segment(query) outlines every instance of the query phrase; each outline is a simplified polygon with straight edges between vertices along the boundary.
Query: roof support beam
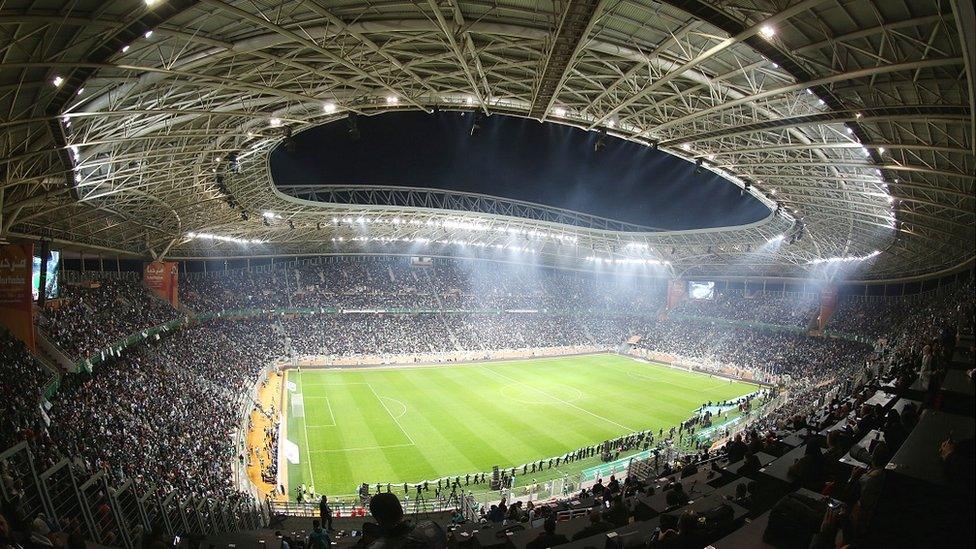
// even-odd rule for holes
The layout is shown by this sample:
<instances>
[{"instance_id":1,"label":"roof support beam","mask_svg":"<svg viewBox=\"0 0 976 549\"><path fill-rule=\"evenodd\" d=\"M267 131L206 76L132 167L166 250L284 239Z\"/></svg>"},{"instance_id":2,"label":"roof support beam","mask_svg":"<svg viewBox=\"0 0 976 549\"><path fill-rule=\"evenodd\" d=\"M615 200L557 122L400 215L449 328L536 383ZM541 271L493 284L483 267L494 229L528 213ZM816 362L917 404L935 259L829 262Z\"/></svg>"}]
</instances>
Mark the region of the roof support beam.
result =
<instances>
[{"instance_id":1,"label":"roof support beam","mask_svg":"<svg viewBox=\"0 0 976 549\"><path fill-rule=\"evenodd\" d=\"M321 16L344 32L360 41L371 51L381 56L392 65L406 74L418 84L430 92L434 92L434 89L423 79L407 67L403 65L400 61L380 47L374 42L362 34L354 30L342 20L312 0L302 0L302 4Z\"/></svg>"},{"instance_id":2,"label":"roof support beam","mask_svg":"<svg viewBox=\"0 0 976 549\"><path fill-rule=\"evenodd\" d=\"M560 22L533 95L529 116L540 120L544 120L560 91L580 52L583 48L586 39L598 20L603 10L604 0L569 0Z\"/></svg>"},{"instance_id":3,"label":"roof support beam","mask_svg":"<svg viewBox=\"0 0 976 549\"><path fill-rule=\"evenodd\" d=\"M767 90L753 95L744 97L699 110L685 116L673 119L646 130L640 136L652 135L660 132L665 129L684 124L693 120L738 106L751 103L768 98L795 92L815 87L825 86L839 82L874 76L885 73L907 71L956 65L960 64L964 61L959 57L930 59L861 69L800 82L790 85Z\"/></svg>"},{"instance_id":4,"label":"roof support beam","mask_svg":"<svg viewBox=\"0 0 976 549\"><path fill-rule=\"evenodd\" d=\"M207 4L214 6L235 16L277 33L297 43L314 51L336 63L352 71L365 80L372 82L379 87L404 98L410 103L423 110L428 110L424 106L403 92L391 86L342 57L320 46L312 40L291 31L242 9L219 0L202 0Z\"/></svg>"},{"instance_id":5,"label":"roof support beam","mask_svg":"<svg viewBox=\"0 0 976 549\"><path fill-rule=\"evenodd\" d=\"M926 122L936 121L949 123L969 120L968 109L964 107L942 106L903 106L881 108L858 111L826 112L730 127L660 142L660 146L673 146L705 140L737 136L755 132L815 125L850 123L856 121L862 123L873 122L915 120Z\"/></svg>"},{"instance_id":6,"label":"roof support beam","mask_svg":"<svg viewBox=\"0 0 976 549\"><path fill-rule=\"evenodd\" d=\"M753 154L786 151L803 151L817 149L859 149L863 148L874 149L883 148L891 150L908 150L934 152L953 154L971 155L974 153L966 148L925 144L887 143L859 143L851 141L836 141L834 142L822 142L800 143L741 148L725 148L719 147L714 153L702 152L691 156L695 158L704 158L712 154L722 156L740 154Z\"/></svg>"},{"instance_id":7,"label":"roof support beam","mask_svg":"<svg viewBox=\"0 0 976 549\"><path fill-rule=\"evenodd\" d=\"M972 150L976 154L976 13L972 0L951 0L952 7L961 43L962 51L966 69L970 106L971 124L970 137Z\"/></svg>"},{"instance_id":8,"label":"roof support beam","mask_svg":"<svg viewBox=\"0 0 976 549\"><path fill-rule=\"evenodd\" d=\"M450 26L447 22L440 8L435 0L428 0L428 3L440 27L448 42L449 47L454 54L464 73L472 92L476 97L479 104L487 113L488 96L487 98L488 89L483 94L474 75L466 60L463 52ZM455 20L462 17L459 9L455 6L453 1L450 2ZM478 58L471 42L469 49L475 60ZM470 42L470 37L468 37L466 43ZM484 80L483 72L482 74L482 80ZM478 63L480 73L480 63Z\"/></svg>"},{"instance_id":9,"label":"roof support beam","mask_svg":"<svg viewBox=\"0 0 976 549\"><path fill-rule=\"evenodd\" d=\"M684 63L676 69L663 76L639 92L598 117L589 127L591 129L600 125L621 110L646 97L663 86L730 47L740 43L756 35L763 26L780 22L806 11L827 0L805 0L769 18L761 24L754 25L733 36L729 37ZM672 4L681 9L686 9L690 7L679 1L666 2Z\"/></svg>"}]
</instances>

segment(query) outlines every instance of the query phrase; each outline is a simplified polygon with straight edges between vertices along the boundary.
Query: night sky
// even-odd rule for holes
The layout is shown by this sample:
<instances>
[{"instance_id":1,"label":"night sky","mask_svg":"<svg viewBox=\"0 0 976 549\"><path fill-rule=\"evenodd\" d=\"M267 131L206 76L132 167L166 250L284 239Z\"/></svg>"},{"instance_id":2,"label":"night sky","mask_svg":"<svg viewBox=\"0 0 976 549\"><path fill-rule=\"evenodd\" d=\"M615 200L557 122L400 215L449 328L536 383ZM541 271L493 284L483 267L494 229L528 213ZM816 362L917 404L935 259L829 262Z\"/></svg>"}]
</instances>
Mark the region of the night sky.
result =
<instances>
[{"instance_id":1,"label":"night sky","mask_svg":"<svg viewBox=\"0 0 976 549\"><path fill-rule=\"evenodd\" d=\"M693 164L637 144L608 136L604 150L593 151L599 134L570 127L497 114L482 120L480 131L473 137L469 135L474 117L473 113L442 112L429 115L422 112L399 112L358 118L360 140L349 139L346 119L304 131L294 137L294 153L279 146L271 156L272 175L277 184L369 184L435 188L474 192L529 201L663 229L692 229L754 222L770 213L761 203L750 197L740 197L739 187L707 171L697 175Z\"/></svg>"}]
</instances>

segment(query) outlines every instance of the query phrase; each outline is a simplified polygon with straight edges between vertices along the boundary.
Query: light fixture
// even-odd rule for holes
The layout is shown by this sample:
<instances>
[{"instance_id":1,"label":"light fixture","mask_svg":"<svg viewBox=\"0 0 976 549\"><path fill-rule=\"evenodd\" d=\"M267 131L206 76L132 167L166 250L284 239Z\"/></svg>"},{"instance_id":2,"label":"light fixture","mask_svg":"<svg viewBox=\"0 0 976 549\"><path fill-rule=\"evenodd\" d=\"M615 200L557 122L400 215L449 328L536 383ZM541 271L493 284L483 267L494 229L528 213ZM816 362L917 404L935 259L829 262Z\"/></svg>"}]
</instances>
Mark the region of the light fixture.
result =
<instances>
[{"instance_id":1,"label":"light fixture","mask_svg":"<svg viewBox=\"0 0 976 549\"><path fill-rule=\"evenodd\" d=\"M121 53L125 53L130 49L130 45L126 45L122 47L121 52Z\"/></svg>"},{"instance_id":2,"label":"light fixture","mask_svg":"<svg viewBox=\"0 0 976 549\"><path fill-rule=\"evenodd\" d=\"M775 29L769 25L765 25L760 29L760 33L766 40L771 39L775 34Z\"/></svg>"},{"instance_id":3,"label":"light fixture","mask_svg":"<svg viewBox=\"0 0 976 549\"><path fill-rule=\"evenodd\" d=\"M60 76L55 76L52 81L52 84L56 87L60 87L62 86L64 82L64 78Z\"/></svg>"},{"instance_id":4,"label":"light fixture","mask_svg":"<svg viewBox=\"0 0 976 549\"><path fill-rule=\"evenodd\" d=\"M323 106L323 110L326 114L330 114L335 112L337 108L336 104L332 102L326 102Z\"/></svg>"},{"instance_id":5,"label":"light fixture","mask_svg":"<svg viewBox=\"0 0 976 549\"><path fill-rule=\"evenodd\" d=\"M259 244L265 242L261 240L243 238L207 233L189 232L185 235L190 239L197 239L212 240L242 244Z\"/></svg>"},{"instance_id":6,"label":"light fixture","mask_svg":"<svg viewBox=\"0 0 976 549\"><path fill-rule=\"evenodd\" d=\"M555 107L553 110L553 114L558 117L563 117L565 116L567 112L565 108L563 107Z\"/></svg>"},{"instance_id":7,"label":"light fixture","mask_svg":"<svg viewBox=\"0 0 976 549\"><path fill-rule=\"evenodd\" d=\"M875 250L872 252L862 256L840 256L836 257L820 258L808 261L808 264L835 263L864 261L875 257L881 254L880 250Z\"/></svg>"},{"instance_id":8,"label":"light fixture","mask_svg":"<svg viewBox=\"0 0 976 549\"><path fill-rule=\"evenodd\" d=\"M153 30L149 30L145 32L144 37L147 39L151 38L154 32Z\"/></svg>"},{"instance_id":9,"label":"light fixture","mask_svg":"<svg viewBox=\"0 0 976 549\"><path fill-rule=\"evenodd\" d=\"M269 123L271 127L279 127L283 124L281 118L275 117L273 117L269 119Z\"/></svg>"},{"instance_id":10,"label":"light fixture","mask_svg":"<svg viewBox=\"0 0 976 549\"><path fill-rule=\"evenodd\" d=\"M396 96L392 95L386 98L386 100L387 104L394 105L398 103L400 99Z\"/></svg>"}]
</instances>

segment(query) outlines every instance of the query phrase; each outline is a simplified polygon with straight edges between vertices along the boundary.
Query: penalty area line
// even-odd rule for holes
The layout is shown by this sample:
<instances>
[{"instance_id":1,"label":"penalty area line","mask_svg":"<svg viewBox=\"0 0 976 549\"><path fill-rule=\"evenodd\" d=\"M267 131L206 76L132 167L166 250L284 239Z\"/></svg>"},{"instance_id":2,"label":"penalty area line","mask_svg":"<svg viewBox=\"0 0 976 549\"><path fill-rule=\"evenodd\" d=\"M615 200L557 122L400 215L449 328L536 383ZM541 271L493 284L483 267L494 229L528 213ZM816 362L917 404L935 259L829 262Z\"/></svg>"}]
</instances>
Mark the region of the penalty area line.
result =
<instances>
[{"instance_id":1,"label":"penalty area line","mask_svg":"<svg viewBox=\"0 0 976 549\"><path fill-rule=\"evenodd\" d=\"M406 430L402 426L398 418L394 416L387 406L383 400L383 398L378 395L375 390L370 383L366 383L366 384L385 410L401 431L407 438L410 442L410 445L415 445L415 442Z\"/></svg>"}]
</instances>

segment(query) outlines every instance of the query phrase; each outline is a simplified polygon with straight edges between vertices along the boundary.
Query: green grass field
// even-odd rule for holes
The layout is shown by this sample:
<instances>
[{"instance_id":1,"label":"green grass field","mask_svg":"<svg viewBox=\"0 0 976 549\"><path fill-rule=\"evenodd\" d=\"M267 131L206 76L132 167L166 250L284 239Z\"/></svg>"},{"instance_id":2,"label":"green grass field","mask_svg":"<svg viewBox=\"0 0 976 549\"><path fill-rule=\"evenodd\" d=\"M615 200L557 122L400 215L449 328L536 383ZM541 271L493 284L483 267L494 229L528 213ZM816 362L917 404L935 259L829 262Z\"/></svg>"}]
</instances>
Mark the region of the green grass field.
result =
<instances>
[{"instance_id":1,"label":"green grass field","mask_svg":"<svg viewBox=\"0 0 976 549\"><path fill-rule=\"evenodd\" d=\"M493 465L511 467L560 455L571 450L636 431L666 429L690 417L702 402L727 400L753 392L756 386L646 363L615 355L608 354L428 367L406 367L288 371L286 380L295 386L286 390L287 438L298 446L300 463L288 465L288 483L293 490L300 483L314 485L316 492L337 495L352 494L360 483L414 483L442 477L489 471ZM301 394L302 408L292 404L295 393Z\"/></svg>"}]
</instances>

